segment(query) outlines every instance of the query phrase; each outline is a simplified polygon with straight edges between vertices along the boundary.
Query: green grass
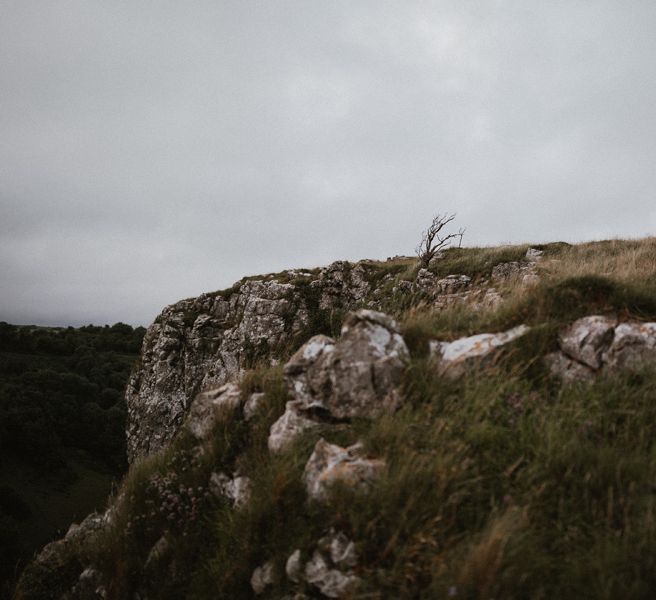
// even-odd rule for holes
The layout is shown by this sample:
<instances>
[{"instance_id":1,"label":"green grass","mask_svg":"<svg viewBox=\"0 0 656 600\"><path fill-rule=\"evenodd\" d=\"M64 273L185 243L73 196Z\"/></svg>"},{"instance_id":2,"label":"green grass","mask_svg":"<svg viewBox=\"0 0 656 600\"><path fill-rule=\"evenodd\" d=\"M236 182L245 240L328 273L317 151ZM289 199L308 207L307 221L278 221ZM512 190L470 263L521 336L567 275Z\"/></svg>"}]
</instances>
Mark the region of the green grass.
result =
<instances>
[{"instance_id":1,"label":"green grass","mask_svg":"<svg viewBox=\"0 0 656 600\"><path fill-rule=\"evenodd\" d=\"M363 582L351 597L365 599L587 599L649 599L656 586L656 368L600 377L590 385L559 386L547 373L542 356L555 349L561 326L587 314L614 314L622 318L656 319L656 288L650 279L593 273L574 274L544 274L538 286L503 290L508 299L498 309L475 311L463 305L437 311L415 299L413 309L397 305L411 356L402 386L404 403L397 413L311 430L280 454L270 455L266 444L270 426L282 413L288 397L282 367L267 367L255 358L240 383L244 401L253 392L265 392L263 404L248 425L237 413L223 412L202 455L183 433L170 448L133 466L121 489L116 522L95 547L85 549L110 580L110 598L131 598L136 592L154 599L253 598L250 581L254 569L270 559L274 564L277 582L261 597L265 600L312 590L290 583L283 573L286 560L296 548L309 559L319 538L333 527L355 541L359 558L356 572ZM304 467L319 437L344 446L361 440L369 454L387 461L386 473L367 491L333 487L327 505L309 501L301 479ZM522 322L532 326L529 333L506 347L497 360L454 381L440 377L427 355L428 341L507 329ZM464 273L476 278L486 277L495 263L522 259L528 246L448 250L437 274ZM240 472L252 478L252 495L247 505L235 510L224 500L204 496L211 472ZM196 489L203 497L199 517L171 522L162 507L171 486ZM545 262L579 253L611 257L645 250L645 243L612 243L574 248L562 243L544 246ZM416 267L407 260L369 264L367 277L403 276ZM172 552L162 563L144 567L151 548L165 532ZM297 341L319 331L335 335L335 324L316 308L310 327Z\"/></svg>"},{"instance_id":2,"label":"green grass","mask_svg":"<svg viewBox=\"0 0 656 600\"><path fill-rule=\"evenodd\" d=\"M431 266L431 271L439 276L444 277L450 274L463 274L475 279L481 277L487 277L491 274L493 267L501 263L507 262L520 261L524 259L530 245L519 245L515 246L451 248L444 251L443 257L435 262L435 266Z\"/></svg>"},{"instance_id":3,"label":"green grass","mask_svg":"<svg viewBox=\"0 0 656 600\"><path fill-rule=\"evenodd\" d=\"M255 567L272 559L280 579L264 598L279 598L293 589L284 576L284 561L298 547L309 558L317 539L333 526L356 541L363 587L354 594L355 598L438 598L455 592L457 598L648 598L656 585L656 527L654 519L654 478L656 474L656 379L654 370L601 379L589 387L536 386L521 369L490 368L453 383L436 377L428 360L413 359L405 380L405 405L397 414L354 422L351 427L310 432L281 455L271 456L265 447L268 428L283 409L286 394L279 368L254 370L243 382L244 392L265 391L266 400L252 427L245 429L228 414L215 430L208 462L194 472L194 484L202 484L212 470L232 471L238 466L254 479L251 501L238 511L219 501L207 505L202 528L188 531L193 544L173 530L175 562L184 565L186 575L174 590L159 575L151 597L225 598L251 598L250 577ZM388 472L367 494L334 487L329 506L308 502L300 478L311 449L320 435L342 446L361 439L370 454L387 460ZM101 556L113 556L114 565L103 564L118 582L129 583L112 597L125 597L145 582L136 575L163 526L152 522L134 537L121 535L126 523L120 520ZM176 448L136 466L123 489L132 504L123 508L127 519L143 513L152 474L177 468L171 461L183 451L184 443L179 439Z\"/></svg>"}]
</instances>

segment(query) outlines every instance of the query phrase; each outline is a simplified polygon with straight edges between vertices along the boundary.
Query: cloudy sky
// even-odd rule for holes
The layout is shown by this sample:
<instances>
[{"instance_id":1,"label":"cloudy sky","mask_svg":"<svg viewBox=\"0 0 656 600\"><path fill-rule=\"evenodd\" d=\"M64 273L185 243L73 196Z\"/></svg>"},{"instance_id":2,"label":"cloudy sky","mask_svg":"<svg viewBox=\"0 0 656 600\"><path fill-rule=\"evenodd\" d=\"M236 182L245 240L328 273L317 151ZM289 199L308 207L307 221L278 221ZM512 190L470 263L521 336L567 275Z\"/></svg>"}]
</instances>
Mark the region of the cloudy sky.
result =
<instances>
[{"instance_id":1,"label":"cloudy sky","mask_svg":"<svg viewBox=\"0 0 656 600\"><path fill-rule=\"evenodd\" d=\"M408 0L216 0L200 1L0 0L0 321L43 324L150 323L163 306L182 298L227 286L244 275L350 259L412 253L422 230L436 211L457 212L457 225L467 227L465 245L643 236L656 231L656 1L506 0L412 2Z\"/></svg>"}]
</instances>

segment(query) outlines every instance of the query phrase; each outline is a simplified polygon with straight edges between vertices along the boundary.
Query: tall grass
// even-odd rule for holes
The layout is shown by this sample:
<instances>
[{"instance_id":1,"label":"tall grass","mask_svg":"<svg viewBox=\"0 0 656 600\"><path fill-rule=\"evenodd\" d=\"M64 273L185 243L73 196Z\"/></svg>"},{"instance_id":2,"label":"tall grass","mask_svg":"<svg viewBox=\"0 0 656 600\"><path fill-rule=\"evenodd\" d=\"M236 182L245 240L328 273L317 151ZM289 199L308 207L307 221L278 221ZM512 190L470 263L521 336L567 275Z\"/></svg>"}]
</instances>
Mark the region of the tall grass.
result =
<instances>
[{"instance_id":1,"label":"tall grass","mask_svg":"<svg viewBox=\"0 0 656 600\"><path fill-rule=\"evenodd\" d=\"M498 309L475 312L463 306L437 311L423 304L403 314L403 331L412 353L403 384L404 405L397 413L306 432L286 451L272 456L265 445L270 426L283 412L287 394L280 367L257 367L241 379L242 393L265 392L264 403L248 425L235 413L223 413L203 454L182 435L169 450L134 467L123 485L115 525L96 549L94 560L111 579L110 598L127 598L145 590L150 598L253 598L249 580L255 568L270 560L274 563L275 582L262 597L272 599L296 592L316 593L306 585L289 582L284 573L285 561L296 548L309 559L319 538L334 528L355 541L359 558L356 572L363 582L351 597L373 599L547 599L552 598L651 599L656 585L656 372L654 368L602 377L590 385L555 386L542 367L542 356L555 347L558 330L565 323L593 311L634 318L656 318L656 294L642 271L653 273L654 240L568 246L563 244L546 247L539 285L526 288L512 281L502 290L507 299ZM204 487L212 471L246 472L253 482L249 503L237 509L218 498L203 504L202 518L192 526L173 527L150 513L155 476L175 471L187 487ZM302 482L302 470L319 436L343 446L361 440L368 454L386 460L386 473L368 490L334 486L325 505L308 500ZM510 346L498 360L455 381L439 377L427 355L427 340L503 329L521 322L532 324L531 332ZM164 531L171 541L172 557L152 571L143 568L151 548ZM480 274L490 261L525 253L526 246L466 257ZM192 467L182 473L186 457L197 457ZM449 271L465 255L454 253Z\"/></svg>"}]
</instances>

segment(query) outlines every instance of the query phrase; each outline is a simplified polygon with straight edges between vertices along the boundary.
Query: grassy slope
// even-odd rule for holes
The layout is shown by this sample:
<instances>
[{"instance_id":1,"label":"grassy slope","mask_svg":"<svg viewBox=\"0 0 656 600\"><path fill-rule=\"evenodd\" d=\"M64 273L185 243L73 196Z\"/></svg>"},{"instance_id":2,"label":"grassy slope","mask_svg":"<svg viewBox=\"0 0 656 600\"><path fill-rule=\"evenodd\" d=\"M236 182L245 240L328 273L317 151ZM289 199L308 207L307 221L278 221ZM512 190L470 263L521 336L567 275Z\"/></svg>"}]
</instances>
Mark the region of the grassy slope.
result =
<instances>
[{"instance_id":1,"label":"grassy slope","mask_svg":"<svg viewBox=\"0 0 656 600\"><path fill-rule=\"evenodd\" d=\"M281 456L271 456L265 447L269 426L282 412L286 396L280 367L253 369L242 382L242 392L265 391L265 402L251 428L227 413L213 432L211 450L197 459L183 435L166 452L136 465L127 477L115 528L91 552L102 569L111 575L110 598L129 598L136 585L149 589L151 598L252 598L249 581L253 568L273 558L280 580L265 598L279 598L293 589L284 576L284 562L296 547L307 557L317 539L333 525L356 541L364 584L354 598L652 598L656 583L656 524L654 512L656 465L656 372L652 369L600 379L591 386L560 387L546 375L539 357L555 345L558 326L587 313L614 313L623 318L656 319L656 239L638 241L547 246L539 285L526 289L511 281L500 288L507 301L498 309L475 313L458 307L438 312L422 302L410 308L395 305L413 354L405 379L405 406L397 414L307 434ZM302 469L319 435L341 445L361 439L372 454L387 459L389 470L367 495L336 487L328 507L308 503L301 482ZM494 366L452 382L438 378L425 358L425 340L503 328L520 322L532 323L534 331L507 351ZM237 466L254 479L252 499L237 511L205 494L210 471L232 472ZM439 269L485 278L498 259L520 257L527 247L449 252ZM143 572L146 556L163 531L168 531L174 558ZM173 492L182 507L174 515L161 501ZM156 476L169 477L164 494ZM200 513L191 519L194 496Z\"/></svg>"}]
</instances>

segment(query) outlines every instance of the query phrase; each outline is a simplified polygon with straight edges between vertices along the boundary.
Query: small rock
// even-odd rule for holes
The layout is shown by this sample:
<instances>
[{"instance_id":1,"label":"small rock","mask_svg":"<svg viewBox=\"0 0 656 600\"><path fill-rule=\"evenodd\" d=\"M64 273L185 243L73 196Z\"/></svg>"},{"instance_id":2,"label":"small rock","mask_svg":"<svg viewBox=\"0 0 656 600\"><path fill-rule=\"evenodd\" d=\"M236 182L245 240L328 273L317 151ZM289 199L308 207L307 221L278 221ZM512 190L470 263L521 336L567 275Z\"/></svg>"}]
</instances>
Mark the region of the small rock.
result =
<instances>
[{"instance_id":1,"label":"small rock","mask_svg":"<svg viewBox=\"0 0 656 600\"><path fill-rule=\"evenodd\" d=\"M400 280L392 289L392 293L396 294L397 293L405 294L411 292L413 287L412 282L405 280Z\"/></svg>"},{"instance_id":2,"label":"small rock","mask_svg":"<svg viewBox=\"0 0 656 600\"><path fill-rule=\"evenodd\" d=\"M107 591L105 587L102 583L102 577L99 571L93 568L86 568L80 575L78 581L72 590L74 597L79 600L103 600L107 598Z\"/></svg>"},{"instance_id":3,"label":"small rock","mask_svg":"<svg viewBox=\"0 0 656 600\"><path fill-rule=\"evenodd\" d=\"M338 569L331 567L326 557L319 550L315 551L311 560L306 564L305 571L305 578L307 582L315 586L326 596L330 598L340 598L350 593L360 583L360 579L352 573L344 573Z\"/></svg>"},{"instance_id":4,"label":"small rock","mask_svg":"<svg viewBox=\"0 0 656 600\"><path fill-rule=\"evenodd\" d=\"M198 439L204 439L212 430L216 423L218 413L222 410L233 410L241 404L241 394L237 385L233 383L229 383L216 389L206 391L199 394L195 399L190 409L186 424L188 430L192 435Z\"/></svg>"},{"instance_id":5,"label":"small rock","mask_svg":"<svg viewBox=\"0 0 656 600\"><path fill-rule=\"evenodd\" d=\"M250 583L253 590L256 595L261 595L267 588L275 583L274 570L273 562L269 561L255 569L252 575Z\"/></svg>"},{"instance_id":6,"label":"small rock","mask_svg":"<svg viewBox=\"0 0 656 600\"><path fill-rule=\"evenodd\" d=\"M212 473L210 477L210 489L215 496L219 498L223 497L228 499L234 507L239 507L247 503L250 497L251 487L251 479L245 476L236 476L233 478L228 477L225 473Z\"/></svg>"},{"instance_id":7,"label":"small rock","mask_svg":"<svg viewBox=\"0 0 656 600\"><path fill-rule=\"evenodd\" d=\"M493 269L491 275L492 280L499 281L506 281L515 278L520 280L523 285L531 285L539 281L535 260L527 262L518 262L516 261L498 264Z\"/></svg>"},{"instance_id":8,"label":"small rock","mask_svg":"<svg viewBox=\"0 0 656 600\"><path fill-rule=\"evenodd\" d=\"M291 554L287 560L285 569L288 579L293 582L298 583L302 580L303 568L301 558L301 552L299 548Z\"/></svg>"},{"instance_id":9,"label":"small rock","mask_svg":"<svg viewBox=\"0 0 656 600\"><path fill-rule=\"evenodd\" d=\"M352 487L367 488L379 477L386 466L385 461L380 459L369 459L362 456L362 446L357 444L348 448L344 448L328 443L322 438L317 443L305 467L303 477L309 497L318 501L325 501L331 486L337 482L343 483Z\"/></svg>"},{"instance_id":10,"label":"small rock","mask_svg":"<svg viewBox=\"0 0 656 600\"><path fill-rule=\"evenodd\" d=\"M505 280L517 275L522 271L522 264L518 262L514 261L512 262L501 263L497 265L492 269L491 278L494 280Z\"/></svg>"},{"instance_id":11,"label":"small rock","mask_svg":"<svg viewBox=\"0 0 656 600\"><path fill-rule=\"evenodd\" d=\"M341 569L346 569L355 567L357 563L357 555L355 549L355 544L342 532L336 533L332 532L329 536L322 538L319 542L319 546L328 545L331 559L334 564Z\"/></svg>"},{"instance_id":12,"label":"small rock","mask_svg":"<svg viewBox=\"0 0 656 600\"><path fill-rule=\"evenodd\" d=\"M257 413L258 409L262 402L265 397L265 393L254 393L250 395L243 408L244 416L245 420L248 421Z\"/></svg>"},{"instance_id":13,"label":"small rock","mask_svg":"<svg viewBox=\"0 0 656 600\"><path fill-rule=\"evenodd\" d=\"M171 553L171 545L167 536L163 534L153 546L149 552L148 556L144 565L144 570L147 571L155 567Z\"/></svg>"},{"instance_id":14,"label":"small rock","mask_svg":"<svg viewBox=\"0 0 656 600\"><path fill-rule=\"evenodd\" d=\"M288 401L286 405L285 413L271 426L268 441L268 447L270 451L274 453L279 452L290 445L297 436L307 430L318 426L317 422L306 417L302 411L303 403L300 401Z\"/></svg>"},{"instance_id":15,"label":"small rock","mask_svg":"<svg viewBox=\"0 0 656 600\"><path fill-rule=\"evenodd\" d=\"M471 278L465 275L449 275L445 278L441 279L437 282L437 289L440 294L452 294L462 292L471 286Z\"/></svg>"},{"instance_id":16,"label":"small rock","mask_svg":"<svg viewBox=\"0 0 656 600\"><path fill-rule=\"evenodd\" d=\"M437 278L433 273L426 269L423 268L418 271L415 281L415 285L418 290L424 291L430 293L434 291L436 286Z\"/></svg>"},{"instance_id":17,"label":"small rock","mask_svg":"<svg viewBox=\"0 0 656 600\"><path fill-rule=\"evenodd\" d=\"M602 364L602 355L612 344L615 333L616 319L600 316L589 316L577 320L561 332L559 338L559 344L562 351L571 358L595 370L599 369Z\"/></svg>"},{"instance_id":18,"label":"small rock","mask_svg":"<svg viewBox=\"0 0 656 600\"><path fill-rule=\"evenodd\" d=\"M439 373L455 377L463 374L466 369L476 364L480 364L502 346L524 335L529 331L529 327L521 325L502 333L490 334L480 334L448 342L430 341L430 354L436 359Z\"/></svg>"},{"instance_id":19,"label":"small rock","mask_svg":"<svg viewBox=\"0 0 656 600\"><path fill-rule=\"evenodd\" d=\"M545 251L540 250L536 248L529 248L526 253L525 257L527 261L535 262L541 260Z\"/></svg>"}]
</instances>

